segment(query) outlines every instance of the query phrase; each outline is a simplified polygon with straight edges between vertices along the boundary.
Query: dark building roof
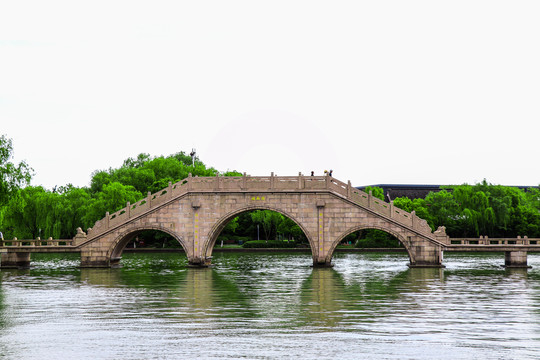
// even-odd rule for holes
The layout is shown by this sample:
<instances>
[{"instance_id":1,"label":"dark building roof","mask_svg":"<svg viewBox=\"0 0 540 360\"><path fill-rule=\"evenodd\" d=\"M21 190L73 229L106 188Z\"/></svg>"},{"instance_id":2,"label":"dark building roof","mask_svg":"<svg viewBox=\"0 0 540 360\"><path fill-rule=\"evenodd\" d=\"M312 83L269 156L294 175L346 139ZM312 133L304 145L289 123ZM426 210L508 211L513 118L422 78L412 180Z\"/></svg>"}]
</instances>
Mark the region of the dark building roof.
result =
<instances>
[{"instance_id":1,"label":"dark building roof","mask_svg":"<svg viewBox=\"0 0 540 360\"><path fill-rule=\"evenodd\" d=\"M420 198L424 198L431 192L435 192L439 191L443 188L445 188L450 185L432 185L410 184L379 184L377 185L370 185L373 187L378 187L383 189L385 196L385 201L393 200L398 197L407 197L411 199ZM512 186L525 190L529 188L538 188L538 186ZM364 190L367 186L359 186L361 187L356 187L357 189Z\"/></svg>"}]
</instances>

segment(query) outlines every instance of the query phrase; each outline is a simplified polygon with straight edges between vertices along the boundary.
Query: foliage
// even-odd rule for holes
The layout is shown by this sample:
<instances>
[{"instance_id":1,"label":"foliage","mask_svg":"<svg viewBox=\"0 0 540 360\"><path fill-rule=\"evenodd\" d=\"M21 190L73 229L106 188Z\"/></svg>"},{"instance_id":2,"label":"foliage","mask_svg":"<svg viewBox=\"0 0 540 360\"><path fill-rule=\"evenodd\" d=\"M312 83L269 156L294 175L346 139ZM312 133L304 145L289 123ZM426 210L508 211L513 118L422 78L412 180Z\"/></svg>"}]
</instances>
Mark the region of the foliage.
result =
<instances>
[{"instance_id":1,"label":"foliage","mask_svg":"<svg viewBox=\"0 0 540 360\"><path fill-rule=\"evenodd\" d=\"M358 231L347 236L342 243L350 243L354 244L358 248L395 248L401 246L399 240L392 235L383 231L376 229L367 229Z\"/></svg>"},{"instance_id":2,"label":"foliage","mask_svg":"<svg viewBox=\"0 0 540 360\"><path fill-rule=\"evenodd\" d=\"M33 171L31 167L23 161L17 164L10 162L13 155L13 151L12 140L4 135L0 135L0 206L6 204L12 196L16 193L18 189L29 183L31 179Z\"/></svg>"},{"instance_id":3,"label":"foliage","mask_svg":"<svg viewBox=\"0 0 540 360\"><path fill-rule=\"evenodd\" d=\"M148 154L139 154L136 159L130 158L126 159L121 167L116 169L100 170L93 173L90 186L91 193L95 194L103 190L103 185L116 182L126 185L132 186L134 189L142 194L149 192L154 193L166 187L169 181L174 183L186 178L190 173L194 176L216 176L219 172L213 168L208 168L196 157L193 165L191 156L186 155L183 151L169 156L152 157ZM229 172L236 175L227 175L230 176L237 176L238 172Z\"/></svg>"},{"instance_id":4,"label":"foliage","mask_svg":"<svg viewBox=\"0 0 540 360\"><path fill-rule=\"evenodd\" d=\"M483 182L475 185L466 184L448 187L438 192L431 192L423 199L396 198L393 202L395 206L407 211L415 211L418 216L426 220L433 230L444 225L448 235L452 237L477 237L481 235L486 235L490 237L515 237L519 235L533 237L540 237L540 191L535 188L524 190L514 187L488 184L485 179Z\"/></svg>"},{"instance_id":5,"label":"foliage","mask_svg":"<svg viewBox=\"0 0 540 360\"><path fill-rule=\"evenodd\" d=\"M249 241L245 242L242 246L244 248L295 248L296 246L296 242L294 241L267 240L266 240L252 240L254 241Z\"/></svg>"},{"instance_id":6,"label":"foliage","mask_svg":"<svg viewBox=\"0 0 540 360\"><path fill-rule=\"evenodd\" d=\"M127 202L134 203L142 198L142 194L136 190L132 185L125 185L118 182L112 182L103 186L102 191L96 194L88 201L85 214L83 217L85 228L92 227L95 222L105 216L106 212L112 213L126 207Z\"/></svg>"},{"instance_id":7,"label":"foliage","mask_svg":"<svg viewBox=\"0 0 540 360\"><path fill-rule=\"evenodd\" d=\"M371 190L372 196L384 201L384 192L383 188L374 186L368 186L363 190L367 193L369 193Z\"/></svg>"},{"instance_id":8,"label":"foliage","mask_svg":"<svg viewBox=\"0 0 540 360\"><path fill-rule=\"evenodd\" d=\"M48 191L41 187L29 186L18 191L16 195L11 198L5 209L3 223L6 238L35 238L39 236L43 238L52 237L56 239L73 237L74 229L83 226L83 219L85 215L90 195L83 189L71 187L64 188L62 193Z\"/></svg>"}]
</instances>

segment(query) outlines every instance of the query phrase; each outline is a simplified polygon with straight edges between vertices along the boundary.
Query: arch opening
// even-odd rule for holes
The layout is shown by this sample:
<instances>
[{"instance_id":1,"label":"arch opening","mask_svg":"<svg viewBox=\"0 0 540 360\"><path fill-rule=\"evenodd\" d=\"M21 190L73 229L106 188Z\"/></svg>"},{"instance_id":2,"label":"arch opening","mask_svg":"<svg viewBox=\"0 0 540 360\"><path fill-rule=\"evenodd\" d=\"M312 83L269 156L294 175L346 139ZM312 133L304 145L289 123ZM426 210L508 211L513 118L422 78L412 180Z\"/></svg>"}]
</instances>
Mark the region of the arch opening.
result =
<instances>
[{"instance_id":1,"label":"arch opening","mask_svg":"<svg viewBox=\"0 0 540 360\"><path fill-rule=\"evenodd\" d=\"M374 228L363 228L350 233L350 234L343 237L338 246L340 246L371 249L371 248L388 249L404 248L403 244L397 237L386 231Z\"/></svg>"},{"instance_id":2,"label":"arch opening","mask_svg":"<svg viewBox=\"0 0 540 360\"><path fill-rule=\"evenodd\" d=\"M327 261L330 262L334 252L338 246L368 249L385 249L388 251L406 251L411 264L413 258L405 238L402 234L388 229L374 226L357 226L343 233L334 243L331 251L329 252Z\"/></svg>"},{"instance_id":3,"label":"arch opening","mask_svg":"<svg viewBox=\"0 0 540 360\"><path fill-rule=\"evenodd\" d=\"M294 217L280 210L266 207L250 207L237 210L224 216L218 220L210 232L208 244L205 250L206 258L210 257L214 248L296 248L303 248L307 250L313 247L308 233Z\"/></svg>"},{"instance_id":4,"label":"arch opening","mask_svg":"<svg viewBox=\"0 0 540 360\"><path fill-rule=\"evenodd\" d=\"M130 249L127 251L157 251L167 249L167 250L174 249L180 252L186 253L184 244L182 238L171 230L158 227L142 227L144 228L132 229L127 231L116 238L109 250L108 256L110 260L111 267L120 266L122 255L126 249Z\"/></svg>"}]
</instances>

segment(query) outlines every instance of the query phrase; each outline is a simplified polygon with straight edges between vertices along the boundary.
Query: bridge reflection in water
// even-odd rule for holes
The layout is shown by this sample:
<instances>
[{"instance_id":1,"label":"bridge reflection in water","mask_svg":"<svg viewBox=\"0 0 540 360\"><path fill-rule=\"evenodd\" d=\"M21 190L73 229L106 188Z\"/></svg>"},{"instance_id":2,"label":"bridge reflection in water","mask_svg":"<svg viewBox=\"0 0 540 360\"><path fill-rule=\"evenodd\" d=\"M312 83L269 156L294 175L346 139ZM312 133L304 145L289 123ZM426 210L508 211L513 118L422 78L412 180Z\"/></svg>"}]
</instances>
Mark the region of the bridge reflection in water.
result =
<instances>
[{"instance_id":1,"label":"bridge reflection in water","mask_svg":"<svg viewBox=\"0 0 540 360\"><path fill-rule=\"evenodd\" d=\"M47 360L65 357L82 359L143 358L175 359L180 352L183 357L232 358L365 358L464 359L472 357L495 358L534 359L540 349L540 342L536 339L540 290L536 285L540 280L540 256L530 255L533 270L500 268L500 255L448 254L446 268L407 268L405 254L337 254L334 268L310 268L311 257L306 254L275 254L223 253L215 255L213 268L189 268L185 257L175 253L155 254L130 254L125 255L123 268L79 268L76 256L66 261L48 254L36 256L35 266L25 270L10 269L0 272L0 349L4 357Z\"/></svg>"}]
</instances>

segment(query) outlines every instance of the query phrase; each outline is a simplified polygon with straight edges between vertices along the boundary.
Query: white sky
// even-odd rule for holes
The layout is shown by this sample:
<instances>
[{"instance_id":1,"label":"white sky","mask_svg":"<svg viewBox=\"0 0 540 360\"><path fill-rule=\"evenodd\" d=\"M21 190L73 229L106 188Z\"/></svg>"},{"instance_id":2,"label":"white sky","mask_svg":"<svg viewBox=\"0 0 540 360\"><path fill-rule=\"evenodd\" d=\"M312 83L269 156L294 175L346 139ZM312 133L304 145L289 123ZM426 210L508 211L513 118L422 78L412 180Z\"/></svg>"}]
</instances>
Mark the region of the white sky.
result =
<instances>
[{"instance_id":1,"label":"white sky","mask_svg":"<svg viewBox=\"0 0 540 360\"><path fill-rule=\"evenodd\" d=\"M15 161L26 160L35 170L33 185L88 185L92 171L120 166L124 159L145 152L155 156L196 149L201 161L220 170L236 170L253 175L292 175L334 169L334 177L357 186L384 183L436 184L476 183L486 178L489 183L509 185L539 185L540 179L538 133L540 114L540 1L498 0L408 1L254 1L158 1L56 1L0 0L0 133L13 139Z\"/></svg>"}]
</instances>

